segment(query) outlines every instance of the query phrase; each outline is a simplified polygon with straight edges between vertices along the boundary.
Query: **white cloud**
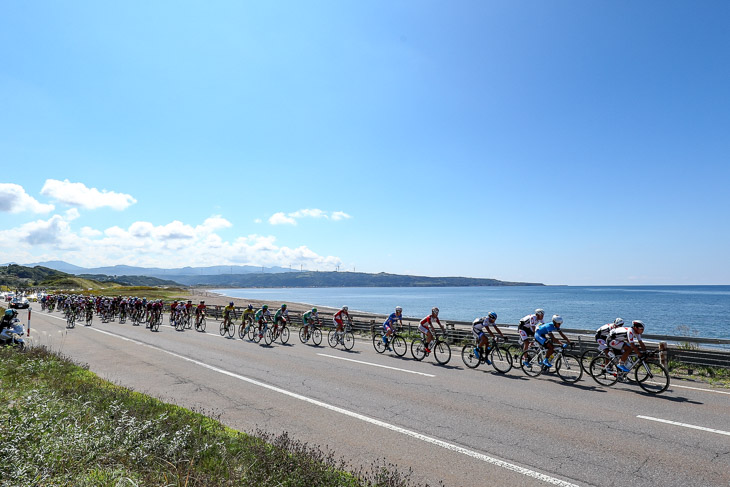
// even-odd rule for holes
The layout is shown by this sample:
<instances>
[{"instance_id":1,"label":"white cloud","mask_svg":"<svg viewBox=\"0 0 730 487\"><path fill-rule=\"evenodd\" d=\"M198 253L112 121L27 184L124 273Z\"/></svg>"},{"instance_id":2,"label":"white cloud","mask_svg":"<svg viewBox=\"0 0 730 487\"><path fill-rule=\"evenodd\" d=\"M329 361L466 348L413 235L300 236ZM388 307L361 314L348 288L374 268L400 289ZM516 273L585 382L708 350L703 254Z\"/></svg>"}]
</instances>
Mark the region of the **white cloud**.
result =
<instances>
[{"instance_id":1,"label":"white cloud","mask_svg":"<svg viewBox=\"0 0 730 487\"><path fill-rule=\"evenodd\" d=\"M54 210L54 205L50 204L42 204L26 193L23 187L19 185L11 183L0 183L0 211L4 212L17 213L28 211L35 213L46 213Z\"/></svg>"},{"instance_id":2,"label":"white cloud","mask_svg":"<svg viewBox=\"0 0 730 487\"><path fill-rule=\"evenodd\" d=\"M80 212L75 208L71 208L65 212L65 218L67 221L71 221L76 219L80 217Z\"/></svg>"},{"instance_id":3,"label":"white cloud","mask_svg":"<svg viewBox=\"0 0 730 487\"><path fill-rule=\"evenodd\" d=\"M283 212L277 212L269 218L269 223L273 225L285 224L296 225L297 223L297 219L307 218L326 219L334 221L338 221L351 218L351 216L344 212L340 211L329 213L319 209L302 209L295 212L286 214Z\"/></svg>"},{"instance_id":4,"label":"white cloud","mask_svg":"<svg viewBox=\"0 0 730 487\"><path fill-rule=\"evenodd\" d=\"M333 221L337 221L345 219L348 219L353 218L350 215L344 212L340 211L335 211L337 212L333 212L331 217Z\"/></svg>"},{"instance_id":5,"label":"white cloud","mask_svg":"<svg viewBox=\"0 0 730 487\"><path fill-rule=\"evenodd\" d=\"M72 206L76 206L88 209L95 209L103 207L108 207L118 210L122 210L137 202L131 195L93 188L88 188L82 183L73 183L68 180L62 181L47 179L40 193L58 201Z\"/></svg>"},{"instance_id":6,"label":"white cloud","mask_svg":"<svg viewBox=\"0 0 730 487\"><path fill-rule=\"evenodd\" d=\"M0 251L8 261L29 262L40 260L64 260L74 264L89 267L120 264L154 267L169 267L241 264L260 266L278 266L301 265L308 268L333 269L342 263L336 256L322 256L305 246L292 248L278 245L275 237L270 235L252 235L226 240L216 233L217 229L230 228L230 222L219 216L212 216L199 225L190 225L177 220L157 226L145 221L134 222L125 229L115 225L102 230L84 226L76 233L70 226L75 213L67 212L63 215L55 215L49 219L31 222L9 230L0 230Z\"/></svg>"},{"instance_id":7,"label":"white cloud","mask_svg":"<svg viewBox=\"0 0 730 487\"><path fill-rule=\"evenodd\" d=\"M269 218L269 223L273 225L288 224L292 225L296 225L296 221L294 218L287 216L282 212L278 212L273 215Z\"/></svg>"}]
</instances>

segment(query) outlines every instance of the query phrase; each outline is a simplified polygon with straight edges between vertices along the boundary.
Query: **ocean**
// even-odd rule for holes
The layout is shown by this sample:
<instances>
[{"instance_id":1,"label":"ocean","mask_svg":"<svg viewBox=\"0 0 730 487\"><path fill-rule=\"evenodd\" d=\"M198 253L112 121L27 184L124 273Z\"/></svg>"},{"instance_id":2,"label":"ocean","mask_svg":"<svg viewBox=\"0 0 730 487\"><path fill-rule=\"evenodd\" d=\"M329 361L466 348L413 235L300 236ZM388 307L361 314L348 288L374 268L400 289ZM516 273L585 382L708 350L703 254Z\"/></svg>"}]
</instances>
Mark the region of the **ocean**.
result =
<instances>
[{"instance_id":1,"label":"ocean","mask_svg":"<svg viewBox=\"0 0 730 487\"><path fill-rule=\"evenodd\" d=\"M441 320L468 321L494 310L498 315L497 323L516 324L522 316L533 313L536 308L544 308L547 318L557 313L565 319L564 328L594 329L619 317L626 321L641 319L646 325L646 334L656 334L730 339L730 286L519 286L515 287L363 288L335 288L217 289L212 291L232 297L269 300L274 306L288 301L333 307L346 305L352 310L383 314L389 313L398 305L403 306L404 316L421 318L429 314L433 306L439 307Z\"/></svg>"}]
</instances>

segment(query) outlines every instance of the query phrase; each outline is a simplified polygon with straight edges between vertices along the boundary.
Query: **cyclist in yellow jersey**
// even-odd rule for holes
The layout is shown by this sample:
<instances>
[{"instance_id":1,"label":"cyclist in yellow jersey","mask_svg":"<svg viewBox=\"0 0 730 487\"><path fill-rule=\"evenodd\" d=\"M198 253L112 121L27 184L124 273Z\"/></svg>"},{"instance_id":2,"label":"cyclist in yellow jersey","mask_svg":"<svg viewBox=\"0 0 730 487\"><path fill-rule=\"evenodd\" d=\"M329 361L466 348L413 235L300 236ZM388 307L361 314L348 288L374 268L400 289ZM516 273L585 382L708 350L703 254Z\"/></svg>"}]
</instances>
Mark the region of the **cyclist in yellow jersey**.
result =
<instances>
[{"instance_id":1,"label":"cyclist in yellow jersey","mask_svg":"<svg viewBox=\"0 0 730 487\"><path fill-rule=\"evenodd\" d=\"M244 333L247 333L250 326L254 323L255 319L255 311L252 304L249 304L247 308L244 311L242 317L242 323L245 327Z\"/></svg>"},{"instance_id":2,"label":"cyclist in yellow jersey","mask_svg":"<svg viewBox=\"0 0 730 487\"><path fill-rule=\"evenodd\" d=\"M229 305L224 308L223 312L224 322L224 326L227 326L233 323L233 321L235 318L235 312L234 303L230 301Z\"/></svg>"}]
</instances>

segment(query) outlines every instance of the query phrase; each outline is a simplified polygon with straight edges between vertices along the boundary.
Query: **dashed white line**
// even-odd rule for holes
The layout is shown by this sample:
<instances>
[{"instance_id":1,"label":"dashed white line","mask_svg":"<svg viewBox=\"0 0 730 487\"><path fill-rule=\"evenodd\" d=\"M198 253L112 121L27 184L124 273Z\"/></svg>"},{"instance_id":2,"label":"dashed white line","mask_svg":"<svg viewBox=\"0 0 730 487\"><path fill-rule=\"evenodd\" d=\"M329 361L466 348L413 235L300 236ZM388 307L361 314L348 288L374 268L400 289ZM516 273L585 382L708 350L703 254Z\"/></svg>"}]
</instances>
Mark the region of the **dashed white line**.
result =
<instances>
[{"instance_id":1,"label":"dashed white line","mask_svg":"<svg viewBox=\"0 0 730 487\"><path fill-rule=\"evenodd\" d=\"M637 418L668 424L678 426L699 430L714 433L723 435L730 436L730 432L715 429L694 425L679 422L657 418L649 417L647 416L637 415Z\"/></svg>"},{"instance_id":2,"label":"dashed white line","mask_svg":"<svg viewBox=\"0 0 730 487\"><path fill-rule=\"evenodd\" d=\"M730 392L725 391L711 390L706 389L702 388L698 388L694 387L672 384L671 383L670 388L679 388L708 392L721 394L730 395Z\"/></svg>"},{"instance_id":3,"label":"dashed white line","mask_svg":"<svg viewBox=\"0 0 730 487\"><path fill-rule=\"evenodd\" d=\"M578 487L577 485L548 475L476 452L414 431L403 428L351 411L314 399L228 371L170 351L133 339L95 328L91 328L91 330L156 350L233 378L288 396L383 428L459 453L466 455L473 458L544 482L562 487Z\"/></svg>"},{"instance_id":4,"label":"dashed white line","mask_svg":"<svg viewBox=\"0 0 730 487\"><path fill-rule=\"evenodd\" d=\"M318 355L329 358L352 362L366 365L388 369L414 374L420 375L428 377L435 377L435 375L393 367L362 361L341 357L320 353L316 354Z\"/></svg>"}]
</instances>

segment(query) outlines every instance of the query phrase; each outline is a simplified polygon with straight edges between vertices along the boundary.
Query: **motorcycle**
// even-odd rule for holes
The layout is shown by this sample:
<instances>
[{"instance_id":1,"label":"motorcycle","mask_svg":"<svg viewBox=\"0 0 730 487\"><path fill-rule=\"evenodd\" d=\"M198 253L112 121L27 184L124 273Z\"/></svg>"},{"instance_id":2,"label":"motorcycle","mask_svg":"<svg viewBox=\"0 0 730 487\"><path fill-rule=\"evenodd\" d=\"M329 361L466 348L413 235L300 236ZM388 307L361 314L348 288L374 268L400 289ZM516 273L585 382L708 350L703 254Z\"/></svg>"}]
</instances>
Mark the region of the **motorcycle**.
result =
<instances>
[{"instance_id":1,"label":"motorcycle","mask_svg":"<svg viewBox=\"0 0 730 487\"><path fill-rule=\"evenodd\" d=\"M0 335L0 346L11 346L23 350L25 347L25 342L24 338L25 332L25 328L18 318L13 320L10 328L5 329Z\"/></svg>"}]
</instances>

